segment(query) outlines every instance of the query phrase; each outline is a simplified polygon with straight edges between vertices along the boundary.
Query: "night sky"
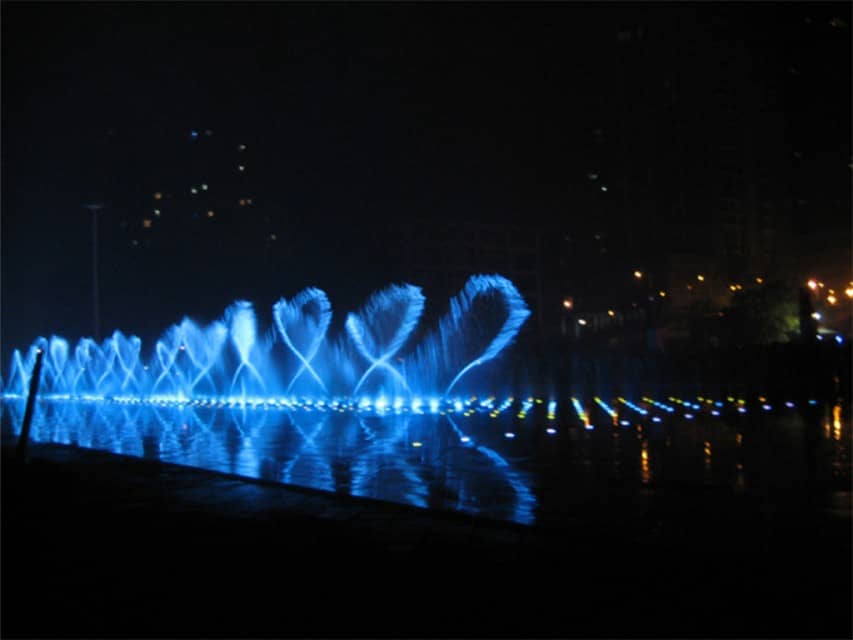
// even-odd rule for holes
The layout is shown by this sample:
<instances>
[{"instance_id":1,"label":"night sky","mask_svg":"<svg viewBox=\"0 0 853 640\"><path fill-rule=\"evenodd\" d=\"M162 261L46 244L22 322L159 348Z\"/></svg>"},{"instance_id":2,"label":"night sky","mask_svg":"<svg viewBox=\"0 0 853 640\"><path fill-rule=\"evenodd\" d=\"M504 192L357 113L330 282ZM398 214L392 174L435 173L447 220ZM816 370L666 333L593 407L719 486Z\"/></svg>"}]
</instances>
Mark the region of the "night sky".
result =
<instances>
[{"instance_id":1,"label":"night sky","mask_svg":"<svg viewBox=\"0 0 853 640\"><path fill-rule=\"evenodd\" d=\"M402 217L493 220L582 230L626 228L637 212L618 203L633 202L629 172L649 164L660 177L684 162L650 152L649 145L674 135L656 104L684 104L687 112L710 99L721 78L704 79L717 57L735 51L739 97L750 102L759 154L767 154L774 190L793 202L794 234L805 242L816 229L840 255L850 255L851 85L850 3L596 3L368 3L2 3L2 331L4 364L12 347L25 347L38 335L57 333L73 338L91 333L91 218L83 203L107 202L100 220L103 333L118 327L150 339L186 313L209 322L238 296L255 301L260 309L311 284L327 289L337 308L356 305L374 289L398 279L383 259L383 233ZM697 114L683 131L688 176L702 173L704 128ZM666 225L647 204L644 229ZM608 193L589 181L590 171L612 180ZM636 251L667 252L665 241ZM694 64L684 52L699 52Z\"/></svg>"}]
</instances>

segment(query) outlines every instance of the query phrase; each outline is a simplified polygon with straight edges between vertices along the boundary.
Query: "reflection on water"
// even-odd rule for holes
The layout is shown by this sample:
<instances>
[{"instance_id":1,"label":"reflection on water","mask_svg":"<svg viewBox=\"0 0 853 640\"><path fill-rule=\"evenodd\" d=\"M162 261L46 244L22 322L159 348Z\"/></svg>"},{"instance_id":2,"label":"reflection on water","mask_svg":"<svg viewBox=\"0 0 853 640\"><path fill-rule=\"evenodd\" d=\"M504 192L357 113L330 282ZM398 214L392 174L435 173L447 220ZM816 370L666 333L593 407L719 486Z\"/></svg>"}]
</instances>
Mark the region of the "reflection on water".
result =
<instances>
[{"instance_id":1,"label":"reflection on water","mask_svg":"<svg viewBox=\"0 0 853 640\"><path fill-rule=\"evenodd\" d=\"M319 411L305 412L253 410L245 407L227 410L187 406L128 405L97 402L42 402L33 422L31 436L34 441L49 441L146 458L329 491L430 508L459 510L489 517L527 523L533 522L535 501L527 474L514 468L491 444L487 433L484 439L466 432L448 416L411 414L366 417ZM4 430L19 431L23 410L22 402L4 402Z\"/></svg>"},{"instance_id":2,"label":"reflection on water","mask_svg":"<svg viewBox=\"0 0 853 640\"><path fill-rule=\"evenodd\" d=\"M39 401L32 427L32 439L102 450L344 494L525 523L558 519L583 502L617 486L624 489L695 485L729 486L738 494L775 488L775 494L791 496L796 491L826 492L850 489L850 416L841 405L821 407L809 404L795 410L793 402L700 399L701 405L675 396L668 399L680 409L645 396L641 405L618 397L612 406L597 396L590 404L571 397L564 403L509 399L496 408L493 400L477 411L470 406L427 413L402 409L380 415L318 409L282 410L248 406L224 408L186 404L166 406L107 402ZM23 400L3 400L3 435L20 431Z\"/></svg>"},{"instance_id":3,"label":"reflection on water","mask_svg":"<svg viewBox=\"0 0 853 640\"><path fill-rule=\"evenodd\" d=\"M642 440L641 461L641 480L643 484L648 484L651 477L647 440Z\"/></svg>"},{"instance_id":4,"label":"reflection on water","mask_svg":"<svg viewBox=\"0 0 853 640\"><path fill-rule=\"evenodd\" d=\"M832 409L833 423L833 438L837 441L841 441L841 405L836 404Z\"/></svg>"}]
</instances>

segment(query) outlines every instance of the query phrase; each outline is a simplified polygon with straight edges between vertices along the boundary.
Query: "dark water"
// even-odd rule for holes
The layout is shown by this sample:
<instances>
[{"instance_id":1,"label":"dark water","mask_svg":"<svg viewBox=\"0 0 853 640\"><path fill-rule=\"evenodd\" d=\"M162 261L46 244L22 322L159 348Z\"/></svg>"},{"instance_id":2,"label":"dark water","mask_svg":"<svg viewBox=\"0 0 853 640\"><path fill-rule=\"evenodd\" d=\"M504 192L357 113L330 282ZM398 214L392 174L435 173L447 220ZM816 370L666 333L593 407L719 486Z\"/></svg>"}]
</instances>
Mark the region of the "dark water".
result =
<instances>
[{"instance_id":1,"label":"dark water","mask_svg":"<svg viewBox=\"0 0 853 640\"><path fill-rule=\"evenodd\" d=\"M569 401L561 402L551 420L544 403L534 403L524 415L518 402L492 418L487 409L421 415L405 412L376 416L312 409L170 407L93 402L39 401L30 436L34 441L62 443L364 497L437 509L447 509L526 524L545 523L571 517L582 505L614 490L640 494L671 488L721 488L737 493L773 494L779 500L797 500L808 494L829 502L838 492L850 491L850 405L762 400L755 398L741 405L721 399L722 407L701 402L702 410L678 408L672 414L636 400L649 414L645 415L614 401L615 419L590 401L583 402L593 428L585 428ZM3 435L8 437L20 431L23 401L3 401Z\"/></svg>"}]
</instances>

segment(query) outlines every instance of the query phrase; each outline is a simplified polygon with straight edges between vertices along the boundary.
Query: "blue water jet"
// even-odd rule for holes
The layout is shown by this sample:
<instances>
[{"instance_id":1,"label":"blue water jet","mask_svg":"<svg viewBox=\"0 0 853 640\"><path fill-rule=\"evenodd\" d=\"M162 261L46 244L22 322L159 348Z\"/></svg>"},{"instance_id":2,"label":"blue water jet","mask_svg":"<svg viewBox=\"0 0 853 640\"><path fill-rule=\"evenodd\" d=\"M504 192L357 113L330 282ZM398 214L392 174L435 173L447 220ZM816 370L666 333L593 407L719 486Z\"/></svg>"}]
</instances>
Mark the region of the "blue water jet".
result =
<instances>
[{"instance_id":1,"label":"blue water jet","mask_svg":"<svg viewBox=\"0 0 853 640\"><path fill-rule=\"evenodd\" d=\"M271 323L261 329L253 304L240 299L227 308L220 319L204 326L186 317L166 330L144 356L141 338L116 330L101 343L85 336L73 347L62 336L39 337L25 353L14 350L4 396L25 396L38 349L45 351L40 393L45 397L122 403L197 404L213 407L259 406L276 408L304 406L307 402L319 410L342 410L347 406L361 406L366 399L373 409L384 401L387 406L379 412L437 412L446 401L456 402L450 395L474 368L496 358L513 341L530 313L521 295L510 281L498 275L472 276L450 303L449 311L432 331L417 332L427 302L420 288L410 284L393 285L371 295L359 310L346 314L342 335L329 337L333 305L322 290L308 287L289 300L282 298L273 306ZM416 344L411 344L414 335L426 335Z\"/></svg>"},{"instance_id":2,"label":"blue water jet","mask_svg":"<svg viewBox=\"0 0 853 640\"><path fill-rule=\"evenodd\" d=\"M419 288L411 285L392 286L373 295L362 310L348 315L345 327L358 351L370 364L359 379L353 391L353 395L357 395L361 387L373 371L380 367L391 373L406 391L410 391L407 381L388 361L399 351L417 325L424 308L425 299Z\"/></svg>"},{"instance_id":3,"label":"blue water jet","mask_svg":"<svg viewBox=\"0 0 853 640\"><path fill-rule=\"evenodd\" d=\"M283 297L273 306L273 315L278 332L289 349L301 362L284 393L290 393L291 389L303 372L307 371L319 385L324 393L328 393L326 386L311 364L326 335L332 316L331 304L323 291L315 288L310 288L301 292L288 303ZM313 318L304 311L309 305L316 310ZM294 340L305 344L301 351L294 345Z\"/></svg>"}]
</instances>

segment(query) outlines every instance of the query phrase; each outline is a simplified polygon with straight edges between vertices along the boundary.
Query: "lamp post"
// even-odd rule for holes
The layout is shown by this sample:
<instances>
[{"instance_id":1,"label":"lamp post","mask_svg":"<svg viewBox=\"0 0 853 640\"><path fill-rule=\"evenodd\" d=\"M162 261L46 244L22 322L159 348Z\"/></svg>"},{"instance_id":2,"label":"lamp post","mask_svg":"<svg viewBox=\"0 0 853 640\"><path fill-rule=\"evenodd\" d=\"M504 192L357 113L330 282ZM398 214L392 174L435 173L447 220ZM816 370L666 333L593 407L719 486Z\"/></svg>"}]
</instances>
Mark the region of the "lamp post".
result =
<instances>
[{"instance_id":1,"label":"lamp post","mask_svg":"<svg viewBox=\"0 0 853 640\"><path fill-rule=\"evenodd\" d=\"M100 307L99 276L98 235L98 212L105 208L106 205L99 203L92 203L90 204L84 204L83 208L88 209L92 215L92 284L93 290L92 297L93 329L93 337L96 342L100 342Z\"/></svg>"}]
</instances>

